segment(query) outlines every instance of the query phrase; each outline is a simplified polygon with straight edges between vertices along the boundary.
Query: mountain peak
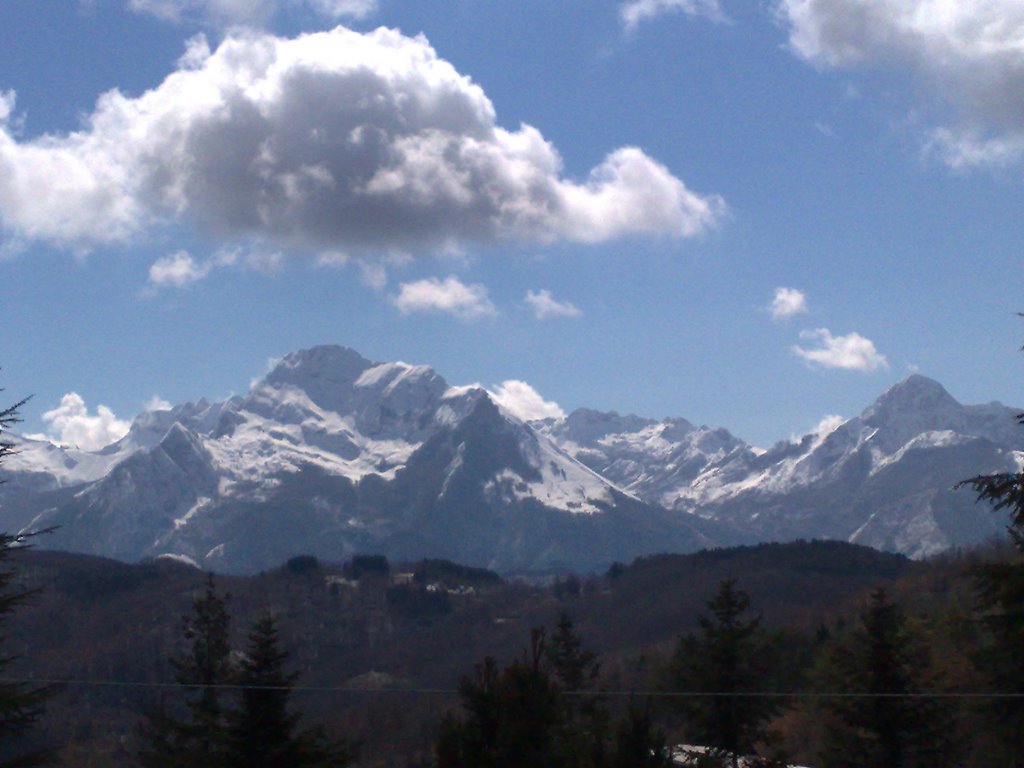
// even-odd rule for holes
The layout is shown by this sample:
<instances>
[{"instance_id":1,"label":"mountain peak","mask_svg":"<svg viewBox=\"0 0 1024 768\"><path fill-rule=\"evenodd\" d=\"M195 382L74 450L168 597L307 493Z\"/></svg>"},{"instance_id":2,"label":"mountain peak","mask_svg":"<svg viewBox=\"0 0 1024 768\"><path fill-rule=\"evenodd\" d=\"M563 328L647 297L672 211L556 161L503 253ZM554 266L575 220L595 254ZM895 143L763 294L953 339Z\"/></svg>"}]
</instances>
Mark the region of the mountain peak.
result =
<instances>
[{"instance_id":1,"label":"mountain peak","mask_svg":"<svg viewBox=\"0 0 1024 768\"><path fill-rule=\"evenodd\" d=\"M636 432L657 422L631 414L621 415L615 411L604 412L586 408L577 408L566 417L561 430L571 440L584 444L595 442L608 435L626 432Z\"/></svg>"},{"instance_id":2,"label":"mountain peak","mask_svg":"<svg viewBox=\"0 0 1024 768\"><path fill-rule=\"evenodd\" d=\"M372 362L366 359L353 349L337 345L319 345L288 354L277 363L263 381L273 386L288 385L298 386L304 389L311 380L320 380L336 383L352 383L367 369L373 366Z\"/></svg>"},{"instance_id":3,"label":"mountain peak","mask_svg":"<svg viewBox=\"0 0 1024 768\"><path fill-rule=\"evenodd\" d=\"M874 423L880 421L887 421L894 417L905 417L911 414L933 414L958 410L962 408L961 404L938 382L925 376L915 373L905 378L891 387L876 400L861 416L866 423Z\"/></svg>"},{"instance_id":4,"label":"mountain peak","mask_svg":"<svg viewBox=\"0 0 1024 768\"><path fill-rule=\"evenodd\" d=\"M861 421L864 425L877 429L878 433L874 439L876 445L888 452L894 451L916 436L926 432L951 430L961 433L973 433L976 427L972 425L968 410L949 394L941 384L924 376L914 374L895 384L861 414Z\"/></svg>"}]
</instances>

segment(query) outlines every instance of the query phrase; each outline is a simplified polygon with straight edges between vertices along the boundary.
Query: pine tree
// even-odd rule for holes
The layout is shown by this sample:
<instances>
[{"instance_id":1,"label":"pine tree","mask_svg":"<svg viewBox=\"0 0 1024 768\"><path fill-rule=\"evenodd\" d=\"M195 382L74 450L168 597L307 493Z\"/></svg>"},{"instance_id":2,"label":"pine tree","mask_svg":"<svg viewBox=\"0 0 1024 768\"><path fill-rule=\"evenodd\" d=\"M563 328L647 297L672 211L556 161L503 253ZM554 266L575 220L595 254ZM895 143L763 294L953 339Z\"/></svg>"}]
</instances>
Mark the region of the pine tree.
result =
<instances>
[{"instance_id":1,"label":"pine tree","mask_svg":"<svg viewBox=\"0 0 1024 768\"><path fill-rule=\"evenodd\" d=\"M24 737L29 728L43 715L46 702L55 692L51 687L33 687L17 682L1 682L0 687L0 755L0 768L45 765L49 764L52 756L50 752L38 750L25 752L11 745ZM36 591L12 587L16 574L13 568L7 567L13 554L26 546L27 536L14 536L0 532L0 628L8 615L35 595ZM0 653L0 678L18 657ZM7 757L13 752L23 752L16 757Z\"/></svg>"},{"instance_id":2,"label":"pine tree","mask_svg":"<svg viewBox=\"0 0 1024 768\"><path fill-rule=\"evenodd\" d=\"M1004 753L996 758L1009 768L1022 768L1024 761L1020 747L1020 735L1024 730L1024 612L1024 562L1019 557L1016 562L983 565L973 570L979 601L982 629L986 640L974 659L977 666L987 677L994 692L1011 695L983 705L984 715L995 742L1001 746ZM1009 516L1008 531L1018 551L1024 556L1024 471L976 476L958 483L956 488L969 487L976 491L978 500L989 502L995 511L1008 510ZM1016 415L1019 424L1024 425L1024 413Z\"/></svg>"},{"instance_id":3,"label":"pine tree","mask_svg":"<svg viewBox=\"0 0 1024 768\"><path fill-rule=\"evenodd\" d=\"M476 667L475 678L465 677L459 688L466 716L464 720L451 715L445 717L435 752L437 768L518 768L528 766L559 768L567 765L563 743L566 708L562 690L545 669L546 641L543 629L533 629L530 649L503 670L499 671L496 661L489 657Z\"/></svg>"},{"instance_id":4,"label":"pine tree","mask_svg":"<svg viewBox=\"0 0 1024 768\"><path fill-rule=\"evenodd\" d=\"M611 734L610 717L600 693L588 691L597 679L600 671L600 665L595 654L585 647L568 614L563 612L558 617L555 628L545 646L545 662L562 694L563 706L563 724L557 738L562 761L567 765L593 766L604 765L608 759L608 742Z\"/></svg>"},{"instance_id":5,"label":"pine tree","mask_svg":"<svg viewBox=\"0 0 1024 768\"><path fill-rule=\"evenodd\" d=\"M885 590L880 588L874 591L856 629L847 637L838 638L829 644L815 673L815 686L825 695L820 704L826 725L825 738L821 757L825 764L839 768L869 768L883 765L889 768L930 768L956 764L957 752L953 738L952 712L942 700L919 696L935 689L929 669L927 648L909 628L905 614L889 600Z\"/></svg>"},{"instance_id":6,"label":"pine tree","mask_svg":"<svg viewBox=\"0 0 1024 768\"><path fill-rule=\"evenodd\" d=\"M320 728L295 733L302 714L290 711L290 696L298 674L284 671L288 653L280 649L276 621L268 615L256 621L249 634L247 654L236 679L241 691L239 707L229 715L228 742L228 758L225 764L229 768L342 768L350 763L352 755L350 746L329 741Z\"/></svg>"},{"instance_id":7,"label":"pine tree","mask_svg":"<svg viewBox=\"0 0 1024 768\"><path fill-rule=\"evenodd\" d=\"M434 752L436 768L669 768L672 759L663 734L654 724L649 706L644 709L632 702L621 720L613 724L600 696L566 696L584 691L596 678L599 666L593 653L585 649L569 618L563 613L550 642L543 628L532 629L529 649L503 670L491 656L476 666L474 677L464 677L460 687L464 716L448 713L442 721Z\"/></svg>"},{"instance_id":8,"label":"pine tree","mask_svg":"<svg viewBox=\"0 0 1024 768\"><path fill-rule=\"evenodd\" d=\"M668 683L672 689L696 694L678 702L688 722L688 740L720 751L723 758L736 767L742 755L754 753L756 745L766 738L765 724L777 712L778 704L772 698L743 695L762 690L769 676L757 645L760 638L760 617L745 619L750 603L748 594L736 588L734 579L721 582L718 594L707 604L714 618L699 617L700 635L691 634L681 637L668 669Z\"/></svg>"},{"instance_id":9,"label":"pine tree","mask_svg":"<svg viewBox=\"0 0 1024 768\"><path fill-rule=\"evenodd\" d=\"M190 643L189 652L171 659L177 683L185 688L188 719L178 719L162 709L149 713L141 731L145 745L140 758L145 768L161 768L185 764L199 768L222 768L226 758L226 714L223 700L226 686L234 682L230 666L229 619L225 598L217 594L212 574L209 574L203 595L195 598L191 614L182 618L183 635Z\"/></svg>"},{"instance_id":10,"label":"pine tree","mask_svg":"<svg viewBox=\"0 0 1024 768\"><path fill-rule=\"evenodd\" d=\"M43 715L45 702L53 695L53 688L34 688L17 682L2 682L0 686L0 755L0 768L46 765L50 763L51 753L39 750L26 752L13 745ZM36 595L37 591L14 587L16 572L9 565L14 554L27 546L28 540L35 534L15 535L0 532L0 626L13 611ZM15 423L19 423L18 410L27 400L23 400L0 411L0 460L14 453L15 445L3 437ZM18 657L0 653L0 678Z\"/></svg>"},{"instance_id":11,"label":"pine tree","mask_svg":"<svg viewBox=\"0 0 1024 768\"><path fill-rule=\"evenodd\" d=\"M600 667L593 652L584 648L582 639L576 632L570 617L563 611L557 620L555 630L546 646L546 655L556 678L566 692L582 692L586 686L598 676Z\"/></svg>"}]
</instances>

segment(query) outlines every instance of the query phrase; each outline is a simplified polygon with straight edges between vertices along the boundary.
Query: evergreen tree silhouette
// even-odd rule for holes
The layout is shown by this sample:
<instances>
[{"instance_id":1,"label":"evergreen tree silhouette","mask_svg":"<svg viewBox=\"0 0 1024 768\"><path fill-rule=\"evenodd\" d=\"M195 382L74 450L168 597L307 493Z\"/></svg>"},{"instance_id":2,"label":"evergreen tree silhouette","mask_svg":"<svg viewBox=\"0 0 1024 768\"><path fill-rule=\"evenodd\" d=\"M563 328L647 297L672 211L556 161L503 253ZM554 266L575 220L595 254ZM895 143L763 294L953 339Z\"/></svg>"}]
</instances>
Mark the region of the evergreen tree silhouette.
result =
<instances>
[{"instance_id":1,"label":"evergreen tree silhouette","mask_svg":"<svg viewBox=\"0 0 1024 768\"><path fill-rule=\"evenodd\" d=\"M267 615L256 621L249 634L246 657L240 668L237 679L241 692L238 708L229 715L227 767L234 768L341 768L350 764L353 750L349 744L331 742L319 728L296 732L302 714L290 709L290 697L298 674L284 671L289 654L279 647L278 630L274 619Z\"/></svg>"},{"instance_id":2,"label":"evergreen tree silhouette","mask_svg":"<svg viewBox=\"0 0 1024 768\"><path fill-rule=\"evenodd\" d=\"M885 590L880 588L873 592L857 627L848 637L838 638L828 646L815 676L817 687L828 695L820 703L827 723L822 758L824 764L838 768L867 768L884 765L888 768L930 768L957 764L958 751L953 736L953 712L943 700L921 696L934 690L929 670L927 647L908 629L906 615L889 600Z\"/></svg>"},{"instance_id":3,"label":"evergreen tree silhouette","mask_svg":"<svg viewBox=\"0 0 1024 768\"><path fill-rule=\"evenodd\" d=\"M175 718L163 708L148 714L142 728L143 748L139 758L145 768L166 768L182 764L202 768L222 768L226 761L227 736L224 698L230 684L234 682L230 662L229 626L230 621L225 598L216 593L213 575L209 573L203 594L194 599L192 613L182 618L183 635L190 643L189 652L171 659L176 681L186 689L188 718Z\"/></svg>"},{"instance_id":4,"label":"evergreen tree silhouette","mask_svg":"<svg viewBox=\"0 0 1024 768\"><path fill-rule=\"evenodd\" d=\"M0 768L18 768L22 766L38 766L50 764L53 753L43 750L23 750L17 743L43 714L45 703L55 692L52 687L33 687L17 682L0 682L0 756ZM0 641L4 622L10 614L37 594L38 590L15 587L16 572L11 565L12 557L18 550L26 548L30 539L37 534L18 534L0 533ZM4 436L19 421L18 410L26 403L27 399L0 410L0 461L15 452L15 445ZM0 678L4 677L17 657L0 651Z\"/></svg>"},{"instance_id":5,"label":"evergreen tree silhouette","mask_svg":"<svg viewBox=\"0 0 1024 768\"><path fill-rule=\"evenodd\" d=\"M681 636L668 670L668 682L672 689L697 694L681 700L678 705L687 719L689 741L715 749L735 768L741 756L753 753L757 744L766 738L765 724L778 710L778 703L771 698L743 695L763 690L769 674L757 645L760 635L760 617L745 618L751 604L748 595L737 587L734 579L722 581L716 595L707 605L713 617L699 617L700 633Z\"/></svg>"}]
</instances>

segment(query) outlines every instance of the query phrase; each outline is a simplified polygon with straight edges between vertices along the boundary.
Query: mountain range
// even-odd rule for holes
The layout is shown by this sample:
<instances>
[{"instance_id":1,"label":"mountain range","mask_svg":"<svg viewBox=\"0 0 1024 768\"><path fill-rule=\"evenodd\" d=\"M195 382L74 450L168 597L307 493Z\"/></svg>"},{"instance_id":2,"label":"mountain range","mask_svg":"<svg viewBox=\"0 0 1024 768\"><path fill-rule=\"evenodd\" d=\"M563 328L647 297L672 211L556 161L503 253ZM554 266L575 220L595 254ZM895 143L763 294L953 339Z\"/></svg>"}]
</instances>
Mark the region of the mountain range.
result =
<instances>
[{"instance_id":1,"label":"mountain range","mask_svg":"<svg viewBox=\"0 0 1024 768\"><path fill-rule=\"evenodd\" d=\"M394 559L444 558L507 572L594 570L643 554L772 540L839 539L920 557L1001 534L1004 523L966 491L951 490L956 481L982 472L1019 471L1024 464L1024 431L1015 425L1015 410L998 404L962 406L935 381L914 374L891 388L858 416L762 451L723 430L696 426L682 418L656 419L579 409L563 418L524 422L480 386L453 387L428 366L371 362L349 348L324 345L287 355L245 395L212 404L203 400L139 415L121 440L96 452L21 437L17 453L0 466L0 530L56 528L44 546L132 560L160 556L179 558L213 570L251 572L271 567L299 553L337 561L356 553L383 553Z\"/></svg>"}]
</instances>

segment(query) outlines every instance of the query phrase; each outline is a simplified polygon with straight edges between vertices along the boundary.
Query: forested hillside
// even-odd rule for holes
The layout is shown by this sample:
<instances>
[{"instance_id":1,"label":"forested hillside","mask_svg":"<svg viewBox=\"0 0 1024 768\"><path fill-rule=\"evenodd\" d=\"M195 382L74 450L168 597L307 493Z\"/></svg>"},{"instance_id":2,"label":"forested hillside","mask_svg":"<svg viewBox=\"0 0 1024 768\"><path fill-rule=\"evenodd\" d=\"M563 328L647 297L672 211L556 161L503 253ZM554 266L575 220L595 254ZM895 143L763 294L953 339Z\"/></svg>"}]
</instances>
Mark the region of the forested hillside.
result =
<instances>
[{"instance_id":1,"label":"forested hillside","mask_svg":"<svg viewBox=\"0 0 1024 768\"><path fill-rule=\"evenodd\" d=\"M871 591L881 586L908 614L935 661L936 685L969 690L982 683L971 660L981 632L973 620L974 591L966 570L976 559L1009 556L998 549L922 562L838 542L799 542L643 558L612 567L604 577L565 577L544 585L504 581L491 572L440 561L389 563L382 557L360 557L336 566L305 556L253 577L215 577L231 618L230 646L244 649L247 631L264 614L276 619L281 648L290 654L286 667L299 675L292 702L310 724L323 724L330 735L361 742L359 765L403 766L429 764L442 713L459 708L458 683L486 656L502 665L522 656L534 627L554 627L561 613L569 616L584 645L601 659L599 687L607 691L612 712L625 704L620 692L672 690L667 671L682 636L700 631L699 616L708 614L708 603L727 579L749 595L751 615L760 615L765 664L771 664L773 690L806 691L824 648L854 627ZM183 700L169 659L188 649L180 624L205 586L202 572L170 559L131 565L94 557L54 552L18 552L20 584L42 590L33 604L17 612L10 627L10 649L19 654L16 675L65 682L36 733L57 747L69 766L133 765L142 746L138 728L142 713ZM796 757L810 762L817 736L808 709L788 702L772 714L771 723ZM656 698L656 720L674 741L687 739L687 717L665 697Z\"/></svg>"}]
</instances>

